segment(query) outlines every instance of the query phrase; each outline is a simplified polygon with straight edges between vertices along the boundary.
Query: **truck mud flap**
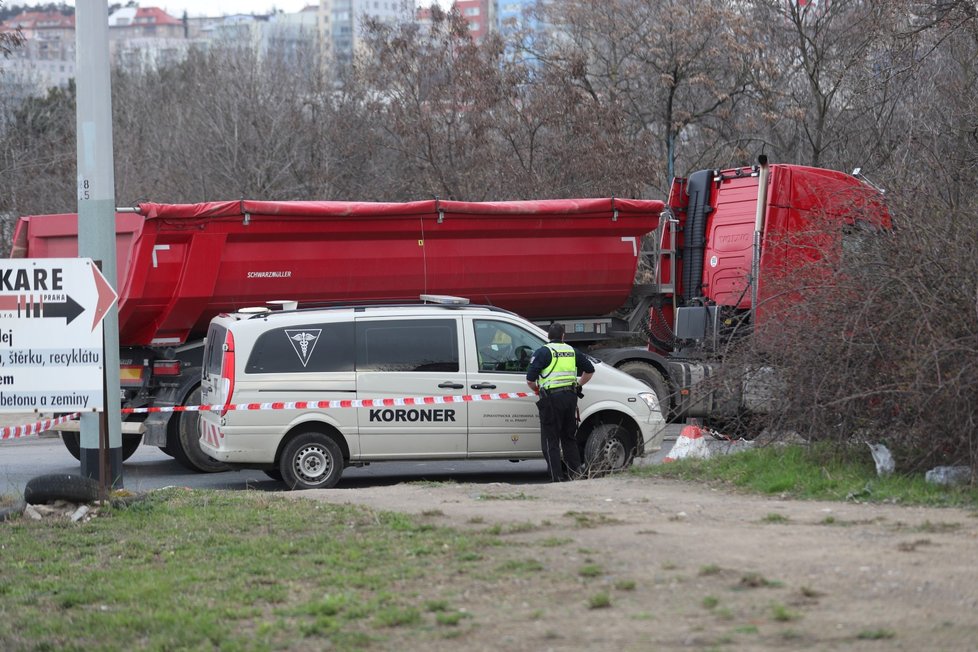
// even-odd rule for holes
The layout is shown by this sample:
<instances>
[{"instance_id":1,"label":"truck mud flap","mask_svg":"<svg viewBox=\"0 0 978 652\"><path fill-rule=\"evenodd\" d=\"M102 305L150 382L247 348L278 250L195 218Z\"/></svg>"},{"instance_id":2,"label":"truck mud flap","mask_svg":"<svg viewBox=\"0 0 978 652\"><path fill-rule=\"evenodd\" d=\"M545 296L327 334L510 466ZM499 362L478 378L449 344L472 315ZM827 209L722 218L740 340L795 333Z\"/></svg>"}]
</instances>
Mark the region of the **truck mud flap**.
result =
<instances>
[{"instance_id":1,"label":"truck mud flap","mask_svg":"<svg viewBox=\"0 0 978 652\"><path fill-rule=\"evenodd\" d=\"M142 424L144 428L143 435L143 443L149 445L160 447L165 447L167 444L167 430L170 419L173 417L173 413L150 413Z\"/></svg>"}]
</instances>

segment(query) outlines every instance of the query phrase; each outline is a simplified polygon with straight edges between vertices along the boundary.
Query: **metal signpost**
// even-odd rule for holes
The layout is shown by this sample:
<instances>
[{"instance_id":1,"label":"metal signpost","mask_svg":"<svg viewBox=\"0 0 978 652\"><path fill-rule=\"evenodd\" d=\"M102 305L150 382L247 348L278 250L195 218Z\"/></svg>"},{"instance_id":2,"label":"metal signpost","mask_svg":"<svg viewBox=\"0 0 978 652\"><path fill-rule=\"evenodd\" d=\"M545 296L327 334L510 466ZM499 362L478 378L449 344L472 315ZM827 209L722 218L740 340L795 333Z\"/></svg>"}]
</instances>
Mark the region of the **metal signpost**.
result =
<instances>
[{"instance_id":1,"label":"metal signpost","mask_svg":"<svg viewBox=\"0 0 978 652\"><path fill-rule=\"evenodd\" d=\"M77 190L79 255L100 261L102 271L114 286L117 281L114 184L112 140L112 113L110 91L108 30L108 3L101 0L76 0L77 165L78 169ZM105 385L115 391L107 391L105 412L100 420L93 414L84 414L80 420L81 474L94 478L112 477L111 486L122 486L122 461L119 380L119 338L117 309L111 309L105 319L104 332ZM104 457L99 454L99 441L111 452Z\"/></svg>"}]
</instances>

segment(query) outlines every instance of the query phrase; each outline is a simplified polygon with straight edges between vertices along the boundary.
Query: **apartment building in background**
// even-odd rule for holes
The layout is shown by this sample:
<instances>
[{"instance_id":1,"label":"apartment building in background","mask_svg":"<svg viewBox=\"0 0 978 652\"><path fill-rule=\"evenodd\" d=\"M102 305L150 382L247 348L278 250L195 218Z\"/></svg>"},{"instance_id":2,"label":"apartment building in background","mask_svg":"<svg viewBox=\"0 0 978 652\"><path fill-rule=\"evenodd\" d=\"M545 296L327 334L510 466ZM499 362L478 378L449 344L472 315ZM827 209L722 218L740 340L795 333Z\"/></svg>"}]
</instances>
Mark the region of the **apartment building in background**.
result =
<instances>
[{"instance_id":1,"label":"apartment building in background","mask_svg":"<svg viewBox=\"0 0 978 652\"><path fill-rule=\"evenodd\" d=\"M124 7L109 14L110 57L113 65L132 70L146 70L183 60L192 47L204 49L214 44L238 44L264 52L273 52L316 57L324 69L341 69L351 63L364 38L363 23L368 17L387 22L426 21L426 8L436 0L422 0L418 10L416 0L320 0L295 13L242 14L207 17L172 16L159 7ZM7 96L17 97L44 94L49 87L65 87L75 75L75 19L73 13L54 11L26 11L0 24L0 32L21 30L26 42L8 58L0 58L1 83ZM536 27L528 10L540 0L455 0L452 6L468 24L472 38L478 42L496 29L507 35L519 27Z\"/></svg>"},{"instance_id":2,"label":"apartment building in background","mask_svg":"<svg viewBox=\"0 0 978 652\"><path fill-rule=\"evenodd\" d=\"M371 18L390 23L414 20L416 11L414 0L319 0L319 24L323 53L327 60L327 65L348 66L352 61L355 53L363 42L363 24L366 19Z\"/></svg>"},{"instance_id":3,"label":"apartment building in background","mask_svg":"<svg viewBox=\"0 0 978 652\"><path fill-rule=\"evenodd\" d=\"M497 0L456 0L453 4L468 25L470 34L475 41L479 42L487 35L497 29Z\"/></svg>"},{"instance_id":4,"label":"apartment building in background","mask_svg":"<svg viewBox=\"0 0 978 652\"><path fill-rule=\"evenodd\" d=\"M75 77L75 20L73 15L65 15L58 12L26 11L0 25L0 32L15 32L19 29L24 38L24 44L13 51L9 58L0 57L0 70L3 74L3 81L8 96L18 97L43 93L47 88L67 86L68 82Z\"/></svg>"}]
</instances>

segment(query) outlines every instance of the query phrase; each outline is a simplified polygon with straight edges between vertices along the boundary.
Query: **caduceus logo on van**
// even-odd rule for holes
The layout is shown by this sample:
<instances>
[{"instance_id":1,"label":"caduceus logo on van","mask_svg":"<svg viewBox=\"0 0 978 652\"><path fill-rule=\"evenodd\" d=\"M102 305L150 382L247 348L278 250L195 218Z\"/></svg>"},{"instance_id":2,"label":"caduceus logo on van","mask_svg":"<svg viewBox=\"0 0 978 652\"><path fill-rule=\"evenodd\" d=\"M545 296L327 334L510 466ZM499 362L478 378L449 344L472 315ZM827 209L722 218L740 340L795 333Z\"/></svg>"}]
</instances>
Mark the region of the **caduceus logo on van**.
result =
<instances>
[{"instance_id":1,"label":"caduceus logo on van","mask_svg":"<svg viewBox=\"0 0 978 652\"><path fill-rule=\"evenodd\" d=\"M303 367L306 367L316 344L321 334L321 329L300 330L294 329L286 329L285 332Z\"/></svg>"}]
</instances>

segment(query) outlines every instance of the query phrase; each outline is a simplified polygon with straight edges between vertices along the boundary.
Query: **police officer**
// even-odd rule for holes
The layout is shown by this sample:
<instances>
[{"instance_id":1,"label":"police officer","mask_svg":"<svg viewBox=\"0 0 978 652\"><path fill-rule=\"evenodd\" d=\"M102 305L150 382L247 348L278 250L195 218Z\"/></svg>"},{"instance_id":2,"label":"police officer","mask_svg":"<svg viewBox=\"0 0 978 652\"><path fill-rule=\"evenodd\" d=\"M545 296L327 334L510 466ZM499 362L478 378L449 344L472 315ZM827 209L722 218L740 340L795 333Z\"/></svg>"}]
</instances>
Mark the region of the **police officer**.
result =
<instances>
[{"instance_id":1,"label":"police officer","mask_svg":"<svg viewBox=\"0 0 978 652\"><path fill-rule=\"evenodd\" d=\"M526 376L528 387L540 396L537 404L540 415L542 450L547 463L551 481L556 482L566 479L561 474L561 447L563 450L563 459L571 479L578 477L581 471L581 461L576 437L577 423L577 401L580 388L590 380L594 372L594 366L588 358L563 341L565 331L562 324L554 323L548 328L549 343L535 351L529 365Z\"/></svg>"}]
</instances>

